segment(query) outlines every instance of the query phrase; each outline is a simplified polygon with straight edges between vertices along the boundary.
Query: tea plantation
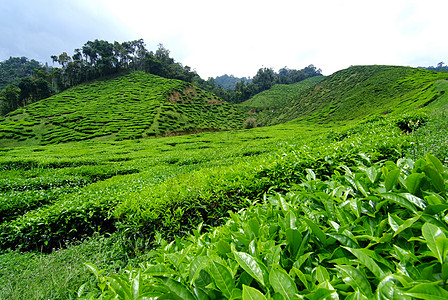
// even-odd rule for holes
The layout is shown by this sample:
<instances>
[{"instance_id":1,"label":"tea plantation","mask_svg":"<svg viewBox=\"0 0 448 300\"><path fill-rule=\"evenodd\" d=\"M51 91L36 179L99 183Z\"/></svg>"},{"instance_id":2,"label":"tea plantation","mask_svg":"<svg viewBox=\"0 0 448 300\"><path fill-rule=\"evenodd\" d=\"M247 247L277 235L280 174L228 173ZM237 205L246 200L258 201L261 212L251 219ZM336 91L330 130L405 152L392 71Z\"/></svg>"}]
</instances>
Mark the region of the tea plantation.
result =
<instances>
[{"instance_id":1,"label":"tea plantation","mask_svg":"<svg viewBox=\"0 0 448 300\"><path fill-rule=\"evenodd\" d=\"M447 74L400 67L368 66L348 68L325 78L291 86L277 86L237 107L221 102L212 95L185 83L138 73L82 85L14 112L0 123L4 137L0 153L0 298L11 299L407 299L448 299L448 217L447 188L448 140L446 106ZM271 122L293 121L268 127L210 132L199 131L241 128L246 116L247 107L257 108L248 115L262 120L273 107ZM190 135L168 136L171 132L184 133L196 131Z\"/></svg>"},{"instance_id":2,"label":"tea plantation","mask_svg":"<svg viewBox=\"0 0 448 300\"><path fill-rule=\"evenodd\" d=\"M96 81L78 86L49 98L42 100L10 113L0 124L0 146L11 146L37 144L42 145L73 141L96 139L118 140L133 139L172 134L179 134L242 128L245 117L244 113L232 106L219 100L212 94L179 80L172 80L141 72L134 72L127 75L103 81Z\"/></svg>"}]
</instances>

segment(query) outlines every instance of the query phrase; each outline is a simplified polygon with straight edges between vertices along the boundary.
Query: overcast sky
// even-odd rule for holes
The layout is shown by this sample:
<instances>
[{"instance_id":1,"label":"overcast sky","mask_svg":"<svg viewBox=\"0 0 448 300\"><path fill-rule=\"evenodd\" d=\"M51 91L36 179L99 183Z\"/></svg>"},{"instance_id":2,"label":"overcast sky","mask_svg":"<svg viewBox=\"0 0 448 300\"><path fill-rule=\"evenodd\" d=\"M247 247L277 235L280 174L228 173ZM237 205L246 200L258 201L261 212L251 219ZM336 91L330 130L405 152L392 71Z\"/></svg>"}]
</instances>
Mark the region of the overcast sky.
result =
<instances>
[{"instance_id":1,"label":"overcast sky","mask_svg":"<svg viewBox=\"0 0 448 300\"><path fill-rule=\"evenodd\" d=\"M272 67L276 71L284 66L298 70L312 63L327 75L353 65L383 64L413 66L430 66L442 61L448 62L447 22L448 0L368 0L275 0L270 1L234 0L219 1L209 0L125 0L0 0L0 61L13 56L24 56L43 62L51 62L50 56L66 51L72 56L74 48L80 48L89 40L98 39L123 42L143 38L149 50L155 51L159 42L171 51L171 55L175 60L191 67L204 79L225 74L253 77L260 67Z\"/></svg>"}]
</instances>

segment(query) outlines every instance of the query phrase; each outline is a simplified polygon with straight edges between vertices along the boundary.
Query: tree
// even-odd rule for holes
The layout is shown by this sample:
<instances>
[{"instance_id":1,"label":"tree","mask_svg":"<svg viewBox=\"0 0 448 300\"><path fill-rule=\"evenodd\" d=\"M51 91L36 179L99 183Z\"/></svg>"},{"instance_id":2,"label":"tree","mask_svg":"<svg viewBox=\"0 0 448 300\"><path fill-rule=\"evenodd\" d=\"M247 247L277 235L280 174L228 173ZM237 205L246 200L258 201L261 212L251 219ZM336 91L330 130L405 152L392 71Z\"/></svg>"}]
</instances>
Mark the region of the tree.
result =
<instances>
[{"instance_id":1,"label":"tree","mask_svg":"<svg viewBox=\"0 0 448 300\"><path fill-rule=\"evenodd\" d=\"M19 99L20 89L13 84L9 84L3 91L2 93L2 97L4 100L2 104L2 114L5 114L18 108L19 106Z\"/></svg>"}]
</instances>

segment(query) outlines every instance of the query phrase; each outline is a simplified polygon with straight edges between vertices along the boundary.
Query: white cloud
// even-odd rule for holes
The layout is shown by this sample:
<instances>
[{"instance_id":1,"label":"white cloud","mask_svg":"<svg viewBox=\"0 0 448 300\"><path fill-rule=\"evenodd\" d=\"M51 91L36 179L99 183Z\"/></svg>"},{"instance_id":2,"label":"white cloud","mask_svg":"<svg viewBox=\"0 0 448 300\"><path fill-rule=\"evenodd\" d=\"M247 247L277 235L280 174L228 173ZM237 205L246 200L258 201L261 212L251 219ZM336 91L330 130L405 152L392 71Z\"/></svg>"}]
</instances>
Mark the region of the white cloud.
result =
<instances>
[{"instance_id":1,"label":"white cloud","mask_svg":"<svg viewBox=\"0 0 448 300\"><path fill-rule=\"evenodd\" d=\"M31 50L30 40L41 53L46 46L50 55L54 53L52 44L39 44L38 39L50 41L60 47L76 40L76 45L64 50L69 52L90 39L127 40L143 38L149 50L155 50L160 42L170 50L173 58L195 69L203 77L231 74L239 76L253 76L261 66L278 69L283 67L300 68L313 64L327 74L352 65L361 64L434 65L445 58L448 51L448 40L444 37L445 17L448 7L448 0L382 0L372 1L350 0L320 0L312 1L294 0L260 1L246 0L211 1L201 0L128 1L106 0L58 1L56 7L51 0L35 0L33 6L44 7L41 29L32 21L33 28L19 26L23 32L30 30L33 36L15 40L16 50L20 45ZM16 2L25 5L30 3L23 0L10 0L11 6ZM0 45L0 60L3 51L7 46ZM4 33L9 38L14 39L14 33ZM14 26L9 26L7 30L15 31Z\"/></svg>"}]
</instances>

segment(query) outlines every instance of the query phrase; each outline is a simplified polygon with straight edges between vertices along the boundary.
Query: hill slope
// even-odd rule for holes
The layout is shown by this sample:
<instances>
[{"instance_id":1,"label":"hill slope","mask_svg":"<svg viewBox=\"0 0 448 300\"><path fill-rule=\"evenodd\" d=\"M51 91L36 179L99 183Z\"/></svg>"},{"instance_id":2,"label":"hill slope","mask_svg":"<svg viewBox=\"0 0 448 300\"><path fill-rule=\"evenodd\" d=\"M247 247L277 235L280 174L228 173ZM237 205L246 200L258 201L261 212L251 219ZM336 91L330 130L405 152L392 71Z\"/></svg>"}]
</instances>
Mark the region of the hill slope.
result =
<instances>
[{"instance_id":1,"label":"hill slope","mask_svg":"<svg viewBox=\"0 0 448 300\"><path fill-rule=\"evenodd\" d=\"M281 115L291 109L291 103L294 103L297 99L301 99L307 93L309 89L315 86L326 78L323 76L315 76L293 84L277 84L270 89L257 94L239 105L252 113L257 113L258 123L264 125L272 125L282 123L281 119Z\"/></svg>"},{"instance_id":2,"label":"hill slope","mask_svg":"<svg viewBox=\"0 0 448 300\"><path fill-rule=\"evenodd\" d=\"M328 122L350 120L376 114L400 113L425 106L432 102L444 93L439 82L448 80L448 74L437 72L407 67L391 66L356 66L335 73L309 91L307 95L293 103L293 108L284 117L282 121L290 120L301 117L306 117L309 121Z\"/></svg>"},{"instance_id":3,"label":"hill slope","mask_svg":"<svg viewBox=\"0 0 448 300\"><path fill-rule=\"evenodd\" d=\"M327 77L314 77L293 85L276 85L272 89L258 94L240 105L256 115L259 124L270 125L290 121L294 119L305 120L315 123L324 123L357 119L376 114L400 113L428 105L438 99L437 103L442 103L444 98L448 96L445 92L448 88L448 74L406 67L392 66L356 66L335 73Z\"/></svg>"},{"instance_id":4,"label":"hill slope","mask_svg":"<svg viewBox=\"0 0 448 300\"><path fill-rule=\"evenodd\" d=\"M222 101L212 94L179 80L172 80L141 72L136 72L105 81L98 81L81 85L54 96L29 105L10 114L0 125L0 146L22 144L48 144L97 138L118 140L138 138L158 135L179 134L179 133L241 128L245 119L244 114L229 104Z\"/></svg>"}]
</instances>

